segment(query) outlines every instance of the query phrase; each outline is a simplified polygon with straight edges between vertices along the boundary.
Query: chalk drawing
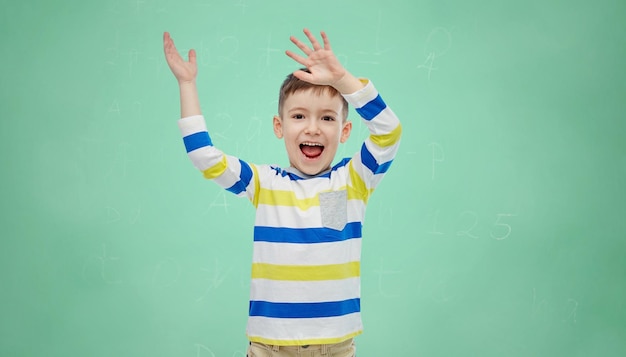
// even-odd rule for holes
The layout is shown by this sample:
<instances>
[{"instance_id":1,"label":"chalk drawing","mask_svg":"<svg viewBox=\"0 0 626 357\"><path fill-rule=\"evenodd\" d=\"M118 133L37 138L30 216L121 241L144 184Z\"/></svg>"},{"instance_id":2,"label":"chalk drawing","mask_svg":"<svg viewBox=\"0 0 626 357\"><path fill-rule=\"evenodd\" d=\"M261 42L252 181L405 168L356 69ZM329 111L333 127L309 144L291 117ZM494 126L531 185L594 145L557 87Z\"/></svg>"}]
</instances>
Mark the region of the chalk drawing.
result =
<instances>
[{"instance_id":1,"label":"chalk drawing","mask_svg":"<svg viewBox=\"0 0 626 357\"><path fill-rule=\"evenodd\" d=\"M100 255L94 257L90 257L86 259L83 265L83 278L87 281L87 270L89 265L95 260L98 264L98 269L100 278L106 283L113 285L121 284L123 280L110 278L108 273L107 275L107 267L113 262L121 260L119 257L109 256L107 252L107 245L102 243L102 251Z\"/></svg>"},{"instance_id":2,"label":"chalk drawing","mask_svg":"<svg viewBox=\"0 0 626 357\"><path fill-rule=\"evenodd\" d=\"M117 222L121 220L121 215L119 211L112 207L108 206L104 209L106 209L106 214L107 218L106 219L106 223L112 223Z\"/></svg>"},{"instance_id":3,"label":"chalk drawing","mask_svg":"<svg viewBox=\"0 0 626 357\"><path fill-rule=\"evenodd\" d=\"M395 275L401 274L403 271L393 270L389 270L385 269L384 264L384 258L380 258L380 262L379 267L375 272L378 277L378 291L380 295L386 298L397 298L401 296L398 292L394 292L390 293L385 289L383 287L383 281L385 280L384 276Z\"/></svg>"},{"instance_id":4,"label":"chalk drawing","mask_svg":"<svg viewBox=\"0 0 626 357\"><path fill-rule=\"evenodd\" d=\"M475 239L479 238L472 231L475 229L479 222L477 213L472 211L465 211L460 214L461 218L466 217L470 217L470 221L466 221L471 223L465 225L466 229L457 231L457 235L460 236L466 236ZM464 221L463 219L464 223L466 223L465 219Z\"/></svg>"},{"instance_id":5,"label":"chalk drawing","mask_svg":"<svg viewBox=\"0 0 626 357\"><path fill-rule=\"evenodd\" d=\"M127 64L128 68L128 76L132 78L133 76L135 65L139 64L139 56L141 52L136 49L132 49L127 52L123 52L122 54L126 56L128 56L128 60Z\"/></svg>"},{"instance_id":6,"label":"chalk drawing","mask_svg":"<svg viewBox=\"0 0 626 357\"><path fill-rule=\"evenodd\" d=\"M119 31L115 31L115 36L114 45L105 49L107 61L105 63L108 65L115 66L119 57L120 52L119 49Z\"/></svg>"},{"instance_id":7,"label":"chalk drawing","mask_svg":"<svg viewBox=\"0 0 626 357\"><path fill-rule=\"evenodd\" d=\"M142 6L146 4L146 1L144 0L136 0L132 3L134 3L134 9L137 14L141 12L141 10Z\"/></svg>"},{"instance_id":8,"label":"chalk drawing","mask_svg":"<svg viewBox=\"0 0 626 357\"><path fill-rule=\"evenodd\" d=\"M566 317L564 320L564 322L575 324L577 323L577 315L579 304L575 299L570 298L567 300L566 307Z\"/></svg>"},{"instance_id":9,"label":"chalk drawing","mask_svg":"<svg viewBox=\"0 0 626 357\"><path fill-rule=\"evenodd\" d=\"M222 284L228 275L231 269L226 270L228 271L223 271L217 259L215 259L215 263L213 269L201 269L201 271L208 273L211 275L207 278L208 284L204 292L200 297L196 298L196 302L200 302L206 298L212 290L218 289Z\"/></svg>"},{"instance_id":10,"label":"chalk drawing","mask_svg":"<svg viewBox=\"0 0 626 357\"><path fill-rule=\"evenodd\" d=\"M112 103L110 105L108 111L110 113L114 113L118 115L122 114L121 113L121 110L119 105L119 101L116 99L114 99Z\"/></svg>"},{"instance_id":11,"label":"chalk drawing","mask_svg":"<svg viewBox=\"0 0 626 357\"><path fill-rule=\"evenodd\" d=\"M234 4L233 5L233 6L238 7L240 7L241 11L241 15L245 15L246 11L249 7L249 6L244 0L240 0Z\"/></svg>"},{"instance_id":12,"label":"chalk drawing","mask_svg":"<svg viewBox=\"0 0 626 357\"><path fill-rule=\"evenodd\" d=\"M375 48L374 52L360 51L356 52L361 55L365 58L371 58L368 60L362 60L358 62L365 63L375 65L379 65L379 59L382 55L390 50L390 48L382 49L380 45L381 41L381 34L380 36L382 25L382 12L379 11L378 18L375 35L374 36L374 48Z\"/></svg>"},{"instance_id":13,"label":"chalk drawing","mask_svg":"<svg viewBox=\"0 0 626 357\"><path fill-rule=\"evenodd\" d=\"M438 222L440 213L441 211L440 209L436 209L433 214L430 214L427 216L432 217L432 229L426 233L433 235L444 235L444 233L439 230L437 226L438 226Z\"/></svg>"},{"instance_id":14,"label":"chalk drawing","mask_svg":"<svg viewBox=\"0 0 626 357\"><path fill-rule=\"evenodd\" d=\"M428 74L428 78L430 81L432 72L439 69L434 65L435 60L445 55L450 49L452 45L452 33L453 29L448 30L448 29L441 27L436 27L428 35L425 45L425 51L426 58L423 63L417 66L418 69L426 69Z\"/></svg>"},{"instance_id":15,"label":"chalk drawing","mask_svg":"<svg viewBox=\"0 0 626 357\"><path fill-rule=\"evenodd\" d=\"M124 216L119 210L111 206L105 207L106 213L105 223L111 224L113 223L120 222ZM136 224L140 219L142 211L141 207L137 206L129 211L127 218L128 223L132 224Z\"/></svg>"},{"instance_id":16,"label":"chalk drawing","mask_svg":"<svg viewBox=\"0 0 626 357\"><path fill-rule=\"evenodd\" d=\"M498 240L502 240L506 239L511 235L512 229L511 225L507 223L502 222L502 220L508 217L515 217L515 214L505 213L498 213L497 216L496 222L492 225L497 228L498 233L490 232L492 238Z\"/></svg>"},{"instance_id":17,"label":"chalk drawing","mask_svg":"<svg viewBox=\"0 0 626 357\"><path fill-rule=\"evenodd\" d=\"M208 347L197 343L196 345L195 343L196 351L196 356L199 357L203 357L210 356L215 357L215 355L212 350Z\"/></svg>"},{"instance_id":18,"label":"chalk drawing","mask_svg":"<svg viewBox=\"0 0 626 357\"><path fill-rule=\"evenodd\" d=\"M445 161L445 154L443 148L440 144L433 142L428 145L432 148L432 170L431 179L433 180L435 179L436 165Z\"/></svg>"},{"instance_id":19,"label":"chalk drawing","mask_svg":"<svg viewBox=\"0 0 626 357\"><path fill-rule=\"evenodd\" d=\"M228 208L230 205L227 201L227 195L232 195L232 194L224 190L218 190L217 194L216 194L215 198L207 208L206 210L202 212L202 216L203 215L211 214L210 213L211 210L217 207L223 207L225 213L228 214L229 211Z\"/></svg>"},{"instance_id":20,"label":"chalk drawing","mask_svg":"<svg viewBox=\"0 0 626 357\"><path fill-rule=\"evenodd\" d=\"M214 115L211 119L208 125L212 128L211 131L211 135L212 139L219 138L224 141L228 141L231 139L225 135L233 126L233 122L232 118L230 114L225 112L219 112Z\"/></svg>"},{"instance_id":21,"label":"chalk drawing","mask_svg":"<svg viewBox=\"0 0 626 357\"><path fill-rule=\"evenodd\" d=\"M125 142L122 142L117 145L113 160L110 165L107 172L102 176L108 179L116 178L120 178L124 179L127 175L127 169L129 165L134 160L130 160L128 155L130 144Z\"/></svg>"},{"instance_id":22,"label":"chalk drawing","mask_svg":"<svg viewBox=\"0 0 626 357\"><path fill-rule=\"evenodd\" d=\"M262 53L259 58L257 66L257 72L259 77L263 77L264 75L268 74L271 66L271 61L273 53L284 53L284 50L279 48L274 48L272 45L272 33L269 33L267 43L265 47L260 49Z\"/></svg>"}]
</instances>

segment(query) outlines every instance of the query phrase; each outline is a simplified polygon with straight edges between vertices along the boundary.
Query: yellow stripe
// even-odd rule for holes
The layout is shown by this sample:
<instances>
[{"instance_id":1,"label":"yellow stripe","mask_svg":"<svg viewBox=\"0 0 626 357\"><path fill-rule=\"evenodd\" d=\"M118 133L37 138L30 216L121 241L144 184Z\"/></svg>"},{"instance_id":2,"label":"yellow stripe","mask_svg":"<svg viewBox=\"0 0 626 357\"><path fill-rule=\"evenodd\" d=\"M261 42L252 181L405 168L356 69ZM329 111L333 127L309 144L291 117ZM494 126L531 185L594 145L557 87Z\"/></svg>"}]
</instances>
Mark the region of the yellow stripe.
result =
<instances>
[{"instance_id":1,"label":"yellow stripe","mask_svg":"<svg viewBox=\"0 0 626 357\"><path fill-rule=\"evenodd\" d=\"M394 130L387 134L379 135L370 135L370 139L371 139L373 143L380 147L386 147L391 146L398 142L402 132L402 128L400 123Z\"/></svg>"},{"instance_id":2,"label":"yellow stripe","mask_svg":"<svg viewBox=\"0 0 626 357\"><path fill-rule=\"evenodd\" d=\"M252 168L254 177L253 176L255 191L254 196L251 201L256 209L258 206L260 185L258 172L255 165L251 163L250 167Z\"/></svg>"},{"instance_id":3,"label":"yellow stripe","mask_svg":"<svg viewBox=\"0 0 626 357\"><path fill-rule=\"evenodd\" d=\"M368 199L374 190L372 189L368 189L365 183L354 169L352 160L349 164L349 173L351 181L351 184L348 188L348 199L358 199L364 201L365 204L367 204Z\"/></svg>"},{"instance_id":4,"label":"yellow stripe","mask_svg":"<svg viewBox=\"0 0 626 357\"><path fill-rule=\"evenodd\" d=\"M262 337L252 336L248 335L248 339L252 342L260 343L268 345L285 346L319 345L326 344L338 344L347 340L355 337L361 334L363 330L360 330L342 337L321 339L300 340L296 341L288 340L283 340L267 339Z\"/></svg>"},{"instance_id":5,"label":"yellow stripe","mask_svg":"<svg viewBox=\"0 0 626 357\"><path fill-rule=\"evenodd\" d=\"M225 154L222 158L222 160L213 166L203 171L203 174L205 178L209 179L213 179L223 174L227 167L227 162Z\"/></svg>"},{"instance_id":6,"label":"yellow stripe","mask_svg":"<svg viewBox=\"0 0 626 357\"><path fill-rule=\"evenodd\" d=\"M356 277L360 276L360 262L349 262L351 263L308 266L278 265L263 263L254 263L252 266L252 279L267 279L283 281L311 281L338 280Z\"/></svg>"},{"instance_id":7,"label":"yellow stripe","mask_svg":"<svg viewBox=\"0 0 626 357\"><path fill-rule=\"evenodd\" d=\"M319 197L317 196L309 198L300 199L296 197L294 191L271 190L260 188L258 200L258 204L263 204L275 206L294 206L299 208L302 210L307 210L314 206L319 206Z\"/></svg>"}]
</instances>

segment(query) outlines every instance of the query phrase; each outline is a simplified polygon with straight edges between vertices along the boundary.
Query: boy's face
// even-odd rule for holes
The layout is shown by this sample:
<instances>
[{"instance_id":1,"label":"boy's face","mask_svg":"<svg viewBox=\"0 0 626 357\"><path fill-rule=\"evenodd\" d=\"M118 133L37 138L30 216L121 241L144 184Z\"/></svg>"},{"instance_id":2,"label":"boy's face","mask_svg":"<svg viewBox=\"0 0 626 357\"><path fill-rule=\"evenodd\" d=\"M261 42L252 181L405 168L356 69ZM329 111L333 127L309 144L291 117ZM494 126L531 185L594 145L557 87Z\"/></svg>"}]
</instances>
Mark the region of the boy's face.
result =
<instances>
[{"instance_id":1,"label":"boy's face","mask_svg":"<svg viewBox=\"0 0 626 357\"><path fill-rule=\"evenodd\" d=\"M339 143L344 143L349 137L352 126L342 115L343 103L342 98L336 95L331 95L325 91L317 95L311 88L293 93L285 99L280 113L281 117L275 116L273 121L275 135L279 138L284 138L286 148L291 166L308 175L315 175L329 168L335 156Z\"/></svg>"}]
</instances>

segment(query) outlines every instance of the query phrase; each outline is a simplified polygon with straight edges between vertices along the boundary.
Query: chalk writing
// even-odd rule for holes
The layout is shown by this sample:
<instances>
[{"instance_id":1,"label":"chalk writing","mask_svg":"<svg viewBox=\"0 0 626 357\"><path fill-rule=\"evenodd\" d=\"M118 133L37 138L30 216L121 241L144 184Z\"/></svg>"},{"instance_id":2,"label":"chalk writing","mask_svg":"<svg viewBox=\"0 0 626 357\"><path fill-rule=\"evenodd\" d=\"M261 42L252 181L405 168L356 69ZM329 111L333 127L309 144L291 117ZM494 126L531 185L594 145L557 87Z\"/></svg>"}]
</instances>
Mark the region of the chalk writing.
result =
<instances>
[{"instance_id":1,"label":"chalk writing","mask_svg":"<svg viewBox=\"0 0 626 357\"><path fill-rule=\"evenodd\" d=\"M109 276L111 274L107 274L108 268L111 262L115 262L121 259L119 257L111 256L107 253L107 248L106 244L102 244L102 251L100 255L94 257L90 257L86 259L83 265L83 278L87 281L88 268L94 261L98 263L98 270L100 278L106 283L111 285L116 284L121 284L122 280L113 278Z\"/></svg>"},{"instance_id":2,"label":"chalk writing","mask_svg":"<svg viewBox=\"0 0 626 357\"><path fill-rule=\"evenodd\" d=\"M268 36L266 47L259 49L264 52L259 58L257 67L257 72L259 77L263 77L265 75L269 73L270 66L273 53L282 53L284 49L276 48L272 47L272 32Z\"/></svg>"},{"instance_id":3,"label":"chalk writing","mask_svg":"<svg viewBox=\"0 0 626 357\"><path fill-rule=\"evenodd\" d=\"M443 149L441 145L433 142L428 145L432 148L432 172L431 179L434 180L435 178L436 164L441 163L445 161L445 154Z\"/></svg>"},{"instance_id":4,"label":"chalk writing","mask_svg":"<svg viewBox=\"0 0 626 357\"><path fill-rule=\"evenodd\" d=\"M558 304L550 304L548 300L544 298L540 299L537 296L537 288L532 288L532 302L531 317L534 319L541 317L544 319L550 317L551 317L560 322L570 324L576 324L579 306L580 305L577 300L570 297Z\"/></svg>"},{"instance_id":5,"label":"chalk writing","mask_svg":"<svg viewBox=\"0 0 626 357\"><path fill-rule=\"evenodd\" d=\"M365 63L376 65L380 64L378 58L390 50L389 48L381 50L380 48L381 38L380 34L382 26L381 27L382 21L382 14L380 11L378 14L378 19L376 28L376 32L374 36L374 48L375 48L374 52L358 51L357 53L364 56L359 56L362 58L370 58L370 60L362 60L358 62Z\"/></svg>"},{"instance_id":6,"label":"chalk writing","mask_svg":"<svg viewBox=\"0 0 626 357\"><path fill-rule=\"evenodd\" d=\"M577 321L577 312L579 304L576 300L570 298L567 300L566 307L566 316L564 320L562 321L575 324Z\"/></svg>"},{"instance_id":7,"label":"chalk writing","mask_svg":"<svg viewBox=\"0 0 626 357\"><path fill-rule=\"evenodd\" d=\"M396 292L389 293L386 289L383 288L383 284L384 276L393 275L397 275L402 273L401 271L393 270L389 270L385 269L384 264L384 259L380 257L380 261L379 268L375 272L378 277L378 291L380 295L386 298L396 298L401 296Z\"/></svg>"},{"instance_id":8,"label":"chalk writing","mask_svg":"<svg viewBox=\"0 0 626 357\"><path fill-rule=\"evenodd\" d=\"M234 4L233 5L233 6L242 8L241 9L241 14L243 15L245 14L247 9L249 6L244 0L240 0Z\"/></svg>"},{"instance_id":9,"label":"chalk writing","mask_svg":"<svg viewBox=\"0 0 626 357\"><path fill-rule=\"evenodd\" d=\"M110 206L105 207L106 213L106 217L105 222L110 224L121 221L123 216L118 209ZM142 213L141 207L137 206L129 211L127 217L127 222L131 224L136 224L139 220L141 216L141 211Z\"/></svg>"},{"instance_id":10,"label":"chalk writing","mask_svg":"<svg viewBox=\"0 0 626 357\"><path fill-rule=\"evenodd\" d=\"M475 229L478 224L478 216L475 212L471 211L465 211L460 214L461 217L470 217L470 222L465 230L461 230L457 231L457 235L462 236L467 236L471 238L475 239L479 238L472 231Z\"/></svg>"},{"instance_id":11,"label":"chalk writing","mask_svg":"<svg viewBox=\"0 0 626 357\"><path fill-rule=\"evenodd\" d=\"M196 343L198 344L195 344L196 350L196 356L199 357L206 356L210 356L215 357L215 355L212 350L208 347L204 345L200 344Z\"/></svg>"},{"instance_id":12,"label":"chalk writing","mask_svg":"<svg viewBox=\"0 0 626 357\"><path fill-rule=\"evenodd\" d=\"M424 62L416 67L419 69L426 69L428 74L428 78L430 81L432 72L438 69L434 64L435 60L445 55L450 49L452 45L452 31L442 27L436 27L428 35L425 45L425 53L427 57Z\"/></svg>"},{"instance_id":13,"label":"chalk writing","mask_svg":"<svg viewBox=\"0 0 626 357\"><path fill-rule=\"evenodd\" d=\"M215 198L211 203L209 206L202 214L203 215L209 214L209 211L217 207L223 207L225 213L229 212L228 208L230 205L227 201L227 191L223 190L218 190L218 193L217 193ZM228 195L232 195L229 192Z\"/></svg>"},{"instance_id":14,"label":"chalk writing","mask_svg":"<svg viewBox=\"0 0 626 357\"><path fill-rule=\"evenodd\" d=\"M481 221L479 213L471 210L464 210L458 216L457 227L461 228L456 230L456 235L468 237L474 239L480 239L479 230L481 225ZM491 238L500 241L504 240L510 237L513 231L511 224L506 222L506 218L518 216L517 214L505 213L497 213L495 222L490 227L490 234ZM430 235L446 235L445 231L439 228L439 224L441 216L441 209L436 209L427 215L428 219L431 223L426 233Z\"/></svg>"},{"instance_id":15,"label":"chalk writing","mask_svg":"<svg viewBox=\"0 0 626 357\"><path fill-rule=\"evenodd\" d=\"M498 228L498 233L491 232L491 237L497 240L504 240L510 236L512 230L511 226L507 223L502 222L503 219L507 217L512 217L517 216L514 214L502 213L497 214L497 219L495 223L494 222L494 227Z\"/></svg>"},{"instance_id":16,"label":"chalk writing","mask_svg":"<svg viewBox=\"0 0 626 357\"><path fill-rule=\"evenodd\" d=\"M440 209L438 209L432 214L428 215L432 217L432 229L427 232L428 234L435 235L443 235L444 233L440 231L437 227L440 213Z\"/></svg>"},{"instance_id":17,"label":"chalk writing","mask_svg":"<svg viewBox=\"0 0 626 357\"><path fill-rule=\"evenodd\" d=\"M221 268L217 259L215 259L214 269L203 268L201 271L209 273L210 276L207 278L208 284L204 292L200 297L196 298L196 302L200 302L206 298L211 290L218 289L222 284L226 278L229 273L231 269L228 269L225 273Z\"/></svg>"}]
</instances>

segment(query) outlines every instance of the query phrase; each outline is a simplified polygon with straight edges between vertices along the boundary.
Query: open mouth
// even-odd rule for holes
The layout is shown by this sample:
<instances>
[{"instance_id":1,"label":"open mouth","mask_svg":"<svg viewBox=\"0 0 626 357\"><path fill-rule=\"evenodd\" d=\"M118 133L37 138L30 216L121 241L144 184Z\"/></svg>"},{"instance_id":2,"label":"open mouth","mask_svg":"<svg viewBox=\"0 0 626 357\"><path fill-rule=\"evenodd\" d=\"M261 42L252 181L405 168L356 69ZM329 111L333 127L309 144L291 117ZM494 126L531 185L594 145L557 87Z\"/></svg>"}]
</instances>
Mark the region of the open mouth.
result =
<instances>
[{"instance_id":1,"label":"open mouth","mask_svg":"<svg viewBox=\"0 0 626 357\"><path fill-rule=\"evenodd\" d=\"M318 143L309 142L305 142L301 144L300 145L300 149L301 151L307 158L312 159L319 157L322 153L324 149L324 146Z\"/></svg>"}]
</instances>

